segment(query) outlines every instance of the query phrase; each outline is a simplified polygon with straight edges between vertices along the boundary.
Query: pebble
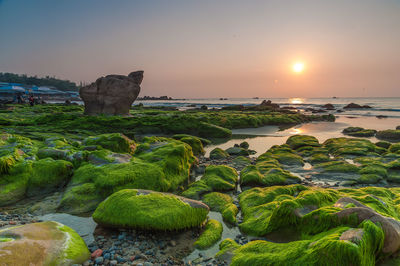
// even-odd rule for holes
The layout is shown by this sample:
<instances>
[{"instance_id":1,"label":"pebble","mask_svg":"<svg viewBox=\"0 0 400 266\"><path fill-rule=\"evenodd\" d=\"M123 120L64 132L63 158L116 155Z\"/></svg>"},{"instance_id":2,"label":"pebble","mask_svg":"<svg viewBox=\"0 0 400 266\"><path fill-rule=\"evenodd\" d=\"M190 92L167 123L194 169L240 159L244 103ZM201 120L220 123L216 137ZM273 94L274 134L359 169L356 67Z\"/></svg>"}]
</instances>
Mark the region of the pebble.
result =
<instances>
[{"instance_id":1,"label":"pebble","mask_svg":"<svg viewBox=\"0 0 400 266\"><path fill-rule=\"evenodd\" d=\"M95 260L95 263L98 264L102 264L104 260L104 258L100 256L101 257L97 257Z\"/></svg>"}]
</instances>

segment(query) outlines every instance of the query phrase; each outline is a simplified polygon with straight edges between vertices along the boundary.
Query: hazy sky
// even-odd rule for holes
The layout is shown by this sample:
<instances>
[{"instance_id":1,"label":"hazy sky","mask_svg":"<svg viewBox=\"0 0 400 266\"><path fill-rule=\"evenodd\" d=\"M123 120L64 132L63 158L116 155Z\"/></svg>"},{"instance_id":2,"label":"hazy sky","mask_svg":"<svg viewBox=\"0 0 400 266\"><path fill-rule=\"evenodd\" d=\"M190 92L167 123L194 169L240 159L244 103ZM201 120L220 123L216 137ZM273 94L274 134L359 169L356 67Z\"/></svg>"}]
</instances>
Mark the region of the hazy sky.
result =
<instances>
[{"instance_id":1,"label":"hazy sky","mask_svg":"<svg viewBox=\"0 0 400 266\"><path fill-rule=\"evenodd\" d=\"M60 78L76 81L92 82L100 76L108 74L127 74L132 71L141 69L145 71L141 95L184 97L189 98L212 97L267 97L400 96L400 0L312 0L274 1L174 0L144 1L122 0L0 0L0 72L26 73L33 75L54 75ZM305 63L305 71L299 75L292 72L291 67L297 60Z\"/></svg>"}]
</instances>

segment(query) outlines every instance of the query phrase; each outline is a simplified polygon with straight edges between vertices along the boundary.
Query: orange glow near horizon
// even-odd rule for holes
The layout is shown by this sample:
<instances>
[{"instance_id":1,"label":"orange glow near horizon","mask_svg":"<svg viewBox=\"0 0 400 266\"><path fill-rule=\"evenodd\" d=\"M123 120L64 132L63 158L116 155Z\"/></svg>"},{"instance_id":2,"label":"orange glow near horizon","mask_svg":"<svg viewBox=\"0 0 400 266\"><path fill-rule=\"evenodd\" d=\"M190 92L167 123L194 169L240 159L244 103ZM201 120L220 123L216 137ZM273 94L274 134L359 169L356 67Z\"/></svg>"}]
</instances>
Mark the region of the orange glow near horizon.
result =
<instances>
[{"instance_id":1,"label":"orange glow near horizon","mask_svg":"<svg viewBox=\"0 0 400 266\"><path fill-rule=\"evenodd\" d=\"M305 66L303 62L297 62L293 64L292 69L295 73L300 73L304 71Z\"/></svg>"}]
</instances>

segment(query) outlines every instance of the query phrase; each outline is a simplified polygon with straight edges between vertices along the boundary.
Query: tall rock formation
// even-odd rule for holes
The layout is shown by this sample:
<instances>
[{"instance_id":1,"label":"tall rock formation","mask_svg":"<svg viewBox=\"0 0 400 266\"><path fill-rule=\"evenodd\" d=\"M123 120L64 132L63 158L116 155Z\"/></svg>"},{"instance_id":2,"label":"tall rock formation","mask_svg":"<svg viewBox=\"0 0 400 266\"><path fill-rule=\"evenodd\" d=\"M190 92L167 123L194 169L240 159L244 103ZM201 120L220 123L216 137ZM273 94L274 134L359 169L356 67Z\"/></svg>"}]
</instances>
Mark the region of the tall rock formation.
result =
<instances>
[{"instance_id":1,"label":"tall rock formation","mask_svg":"<svg viewBox=\"0 0 400 266\"><path fill-rule=\"evenodd\" d=\"M132 104L136 99L140 91L140 85L143 79L143 71L131 72L128 76L120 75L107 75L107 76L98 78L95 82L87 86L81 88L79 92L81 97L85 104L85 109L84 113L88 115L96 115L100 114L113 115L129 115L129 111Z\"/></svg>"}]
</instances>

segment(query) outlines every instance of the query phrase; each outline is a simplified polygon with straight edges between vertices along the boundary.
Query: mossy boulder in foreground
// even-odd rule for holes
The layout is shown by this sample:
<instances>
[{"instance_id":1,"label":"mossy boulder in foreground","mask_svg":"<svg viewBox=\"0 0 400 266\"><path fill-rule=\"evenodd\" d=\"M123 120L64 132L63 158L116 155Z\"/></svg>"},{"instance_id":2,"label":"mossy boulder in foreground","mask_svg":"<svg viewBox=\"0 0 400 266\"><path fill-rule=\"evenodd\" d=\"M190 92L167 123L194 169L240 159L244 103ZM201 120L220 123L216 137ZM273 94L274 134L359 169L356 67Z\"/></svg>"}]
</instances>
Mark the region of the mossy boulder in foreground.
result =
<instances>
[{"instance_id":1,"label":"mossy boulder in foreground","mask_svg":"<svg viewBox=\"0 0 400 266\"><path fill-rule=\"evenodd\" d=\"M124 189L113 194L105 200L98 206L93 215L93 219L99 224L103 226L115 228L132 228L154 230L179 230L199 226L204 222L209 211L208 206L200 202L177 196L172 194L156 192L147 190L129 189Z\"/></svg>"},{"instance_id":2,"label":"mossy boulder in foreground","mask_svg":"<svg viewBox=\"0 0 400 266\"><path fill-rule=\"evenodd\" d=\"M173 191L186 180L189 178L190 168L196 159L193 155L191 147L187 144L180 141L167 138L160 138L152 137L145 139L138 147L135 155L130 162L117 164L109 164L98 166L91 164L87 164L82 166L76 170L65 192L58 208L59 211L75 214L94 210L97 204L113 193L125 188L140 189L147 189L157 191Z\"/></svg>"},{"instance_id":3,"label":"mossy boulder in foreground","mask_svg":"<svg viewBox=\"0 0 400 266\"><path fill-rule=\"evenodd\" d=\"M66 226L56 222L49 221L47 222L35 223L26 225L13 227L0 230L0 265L64 265L83 264L90 256L89 251L83 239L72 229Z\"/></svg>"}]
</instances>

